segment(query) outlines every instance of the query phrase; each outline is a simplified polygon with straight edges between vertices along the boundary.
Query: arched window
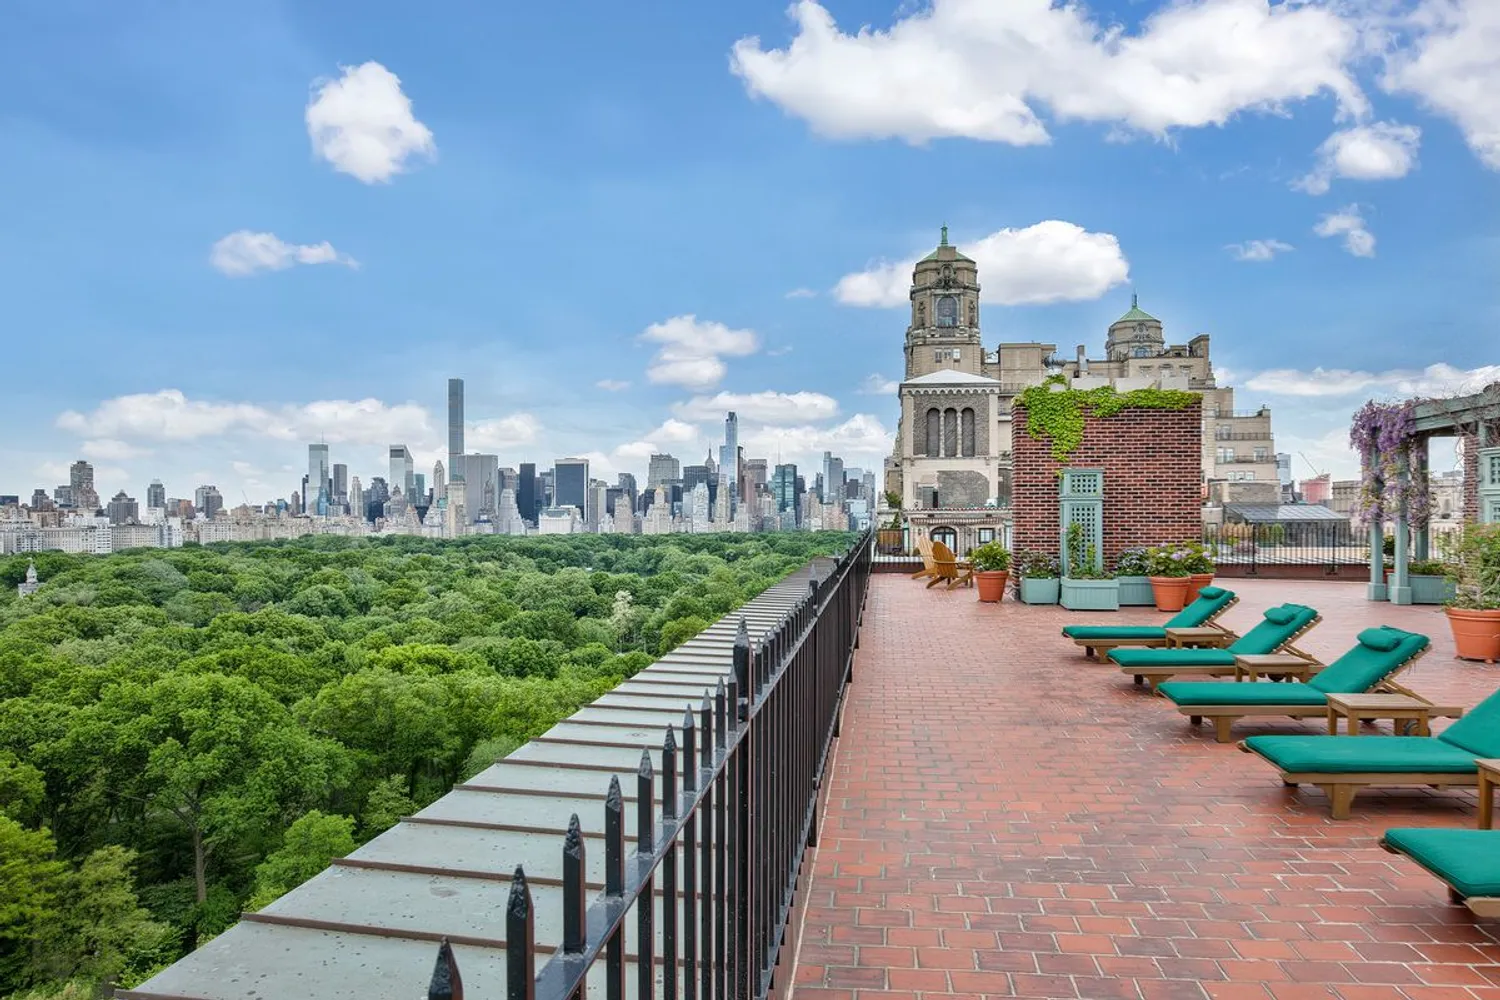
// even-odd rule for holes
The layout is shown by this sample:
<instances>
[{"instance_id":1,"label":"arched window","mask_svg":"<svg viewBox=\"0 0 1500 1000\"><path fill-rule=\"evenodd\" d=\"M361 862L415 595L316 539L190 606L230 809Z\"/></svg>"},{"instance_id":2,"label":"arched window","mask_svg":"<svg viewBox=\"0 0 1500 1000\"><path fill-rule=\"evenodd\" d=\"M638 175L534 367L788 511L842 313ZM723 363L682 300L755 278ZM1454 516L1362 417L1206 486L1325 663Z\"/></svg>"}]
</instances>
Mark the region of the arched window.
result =
<instances>
[{"instance_id":1,"label":"arched window","mask_svg":"<svg viewBox=\"0 0 1500 1000\"><path fill-rule=\"evenodd\" d=\"M958 299L953 296L946 295L938 298L935 311L936 315L936 326L941 327L953 327L957 326L958 308Z\"/></svg>"},{"instance_id":2,"label":"arched window","mask_svg":"<svg viewBox=\"0 0 1500 1000\"><path fill-rule=\"evenodd\" d=\"M975 430L975 411L971 408L964 408L960 414L960 452L963 457L973 457L976 453Z\"/></svg>"},{"instance_id":3,"label":"arched window","mask_svg":"<svg viewBox=\"0 0 1500 1000\"><path fill-rule=\"evenodd\" d=\"M934 543L940 542L948 546L951 551L957 552L957 533L955 529L945 526L931 528L929 536Z\"/></svg>"},{"instance_id":4,"label":"arched window","mask_svg":"<svg viewBox=\"0 0 1500 1000\"><path fill-rule=\"evenodd\" d=\"M932 408L927 411L926 418L924 455L938 458L941 454L941 418L940 411L936 408Z\"/></svg>"},{"instance_id":5,"label":"arched window","mask_svg":"<svg viewBox=\"0 0 1500 1000\"><path fill-rule=\"evenodd\" d=\"M947 457L955 457L958 453L959 436L958 425L958 413L953 407L943 410L943 427L942 456Z\"/></svg>"}]
</instances>

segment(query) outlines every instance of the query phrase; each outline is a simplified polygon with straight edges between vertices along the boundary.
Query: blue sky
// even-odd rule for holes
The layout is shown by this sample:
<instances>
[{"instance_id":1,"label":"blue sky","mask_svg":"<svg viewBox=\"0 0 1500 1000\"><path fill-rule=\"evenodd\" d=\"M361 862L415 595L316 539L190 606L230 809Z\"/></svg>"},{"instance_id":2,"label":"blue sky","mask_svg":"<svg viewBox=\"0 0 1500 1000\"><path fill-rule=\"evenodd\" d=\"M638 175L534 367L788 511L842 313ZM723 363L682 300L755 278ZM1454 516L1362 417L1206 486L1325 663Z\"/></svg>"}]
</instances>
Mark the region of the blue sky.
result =
<instances>
[{"instance_id":1,"label":"blue sky","mask_svg":"<svg viewBox=\"0 0 1500 1000\"><path fill-rule=\"evenodd\" d=\"M471 447L497 451L504 465L589 453L600 472L641 471L652 448L701 459L733 405L752 453L806 462L827 447L870 469L889 451L904 326L901 267L935 243L941 223L980 260L985 344L1034 339L1096 351L1134 289L1176 342L1205 331L1244 405L1272 404L1279 445L1343 476L1354 470L1342 441L1349 414L1366 398L1448 390L1500 377L1500 14L1493 0L1312 0L1289 8L1254 0L1098 3L1069 13L1042 0L729 4L110 4L59 1L8 7L0 37L0 297L10 378L0 404L0 493L55 486L74 457L92 459L103 495L162 478L173 496L214 481L231 501L288 495L319 436L361 479L383 473L385 444L407 442L425 469L440 454L446 377L467 378Z\"/></svg>"}]
</instances>

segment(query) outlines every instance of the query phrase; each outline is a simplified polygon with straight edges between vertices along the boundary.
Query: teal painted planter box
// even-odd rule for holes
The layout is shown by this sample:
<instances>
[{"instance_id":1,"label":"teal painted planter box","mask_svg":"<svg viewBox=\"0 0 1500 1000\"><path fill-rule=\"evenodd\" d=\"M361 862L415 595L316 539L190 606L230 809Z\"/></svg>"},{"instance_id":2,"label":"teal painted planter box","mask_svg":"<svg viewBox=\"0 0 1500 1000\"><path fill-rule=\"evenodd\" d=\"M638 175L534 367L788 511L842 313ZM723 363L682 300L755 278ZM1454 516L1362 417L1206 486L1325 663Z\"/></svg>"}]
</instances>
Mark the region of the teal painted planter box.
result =
<instances>
[{"instance_id":1,"label":"teal painted planter box","mask_svg":"<svg viewBox=\"0 0 1500 1000\"><path fill-rule=\"evenodd\" d=\"M1060 604L1069 610L1082 611L1117 611L1120 606L1120 588L1118 579L1098 580L1073 580L1065 578L1061 581L1060 596Z\"/></svg>"},{"instance_id":2,"label":"teal painted planter box","mask_svg":"<svg viewBox=\"0 0 1500 1000\"><path fill-rule=\"evenodd\" d=\"M1413 604L1434 605L1444 604L1453 599L1456 593L1456 583L1444 576L1412 575L1409 579Z\"/></svg>"},{"instance_id":3,"label":"teal painted planter box","mask_svg":"<svg viewBox=\"0 0 1500 1000\"><path fill-rule=\"evenodd\" d=\"M1119 606L1154 606L1155 602L1149 576L1121 576L1116 578L1119 588Z\"/></svg>"},{"instance_id":4,"label":"teal painted planter box","mask_svg":"<svg viewBox=\"0 0 1500 1000\"><path fill-rule=\"evenodd\" d=\"M1056 578L1039 578L1035 579L1021 579L1020 584L1020 598L1023 603L1037 605L1056 605L1059 600L1060 581Z\"/></svg>"}]
</instances>

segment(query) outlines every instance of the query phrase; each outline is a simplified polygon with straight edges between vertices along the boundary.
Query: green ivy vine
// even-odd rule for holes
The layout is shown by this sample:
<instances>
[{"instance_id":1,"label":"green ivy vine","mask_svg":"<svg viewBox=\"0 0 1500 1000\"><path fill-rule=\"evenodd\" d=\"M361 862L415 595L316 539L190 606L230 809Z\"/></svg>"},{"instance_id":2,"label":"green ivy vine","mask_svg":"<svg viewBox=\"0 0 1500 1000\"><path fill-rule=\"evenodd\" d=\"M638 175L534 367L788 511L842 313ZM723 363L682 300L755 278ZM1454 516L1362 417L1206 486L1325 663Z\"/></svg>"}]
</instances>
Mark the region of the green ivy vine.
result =
<instances>
[{"instance_id":1,"label":"green ivy vine","mask_svg":"<svg viewBox=\"0 0 1500 1000\"><path fill-rule=\"evenodd\" d=\"M1014 405L1025 406L1027 413L1027 431L1033 439L1050 438L1052 455L1058 462L1066 462L1082 441L1087 417L1107 418L1126 409L1184 410L1201 398L1199 393L1184 390L1140 389L1118 392L1111 386L1082 390L1066 388L1067 380L1063 375L1053 375L1040 384L1029 387L1017 397ZM1059 385L1066 387L1059 391L1052 388Z\"/></svg>"}]
</instances>

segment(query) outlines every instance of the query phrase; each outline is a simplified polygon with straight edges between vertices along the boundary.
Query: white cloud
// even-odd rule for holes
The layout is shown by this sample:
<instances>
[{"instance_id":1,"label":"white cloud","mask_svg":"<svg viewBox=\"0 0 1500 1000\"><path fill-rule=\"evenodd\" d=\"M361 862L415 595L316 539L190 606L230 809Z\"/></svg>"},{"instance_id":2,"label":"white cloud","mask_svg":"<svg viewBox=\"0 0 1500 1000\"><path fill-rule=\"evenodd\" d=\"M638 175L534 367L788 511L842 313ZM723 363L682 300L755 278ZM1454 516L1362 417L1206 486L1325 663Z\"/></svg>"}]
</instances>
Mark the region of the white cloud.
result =
<instances>
[{"instance_id":1,"label":"white cloud","mask_svg":"<svg viewBox=\"0 0 1500 1000\"><path fill-rule=\"evenodd\" d=\"M692 424L673 418L669 418L649 436L650 440L657 441L667 444L684 444L696 441L699 436L698 429Z\"/></svg>"},{"instance_id":2,"label":"white cloud","mask_svg":"<svg viewBox=\"0 0 1500 1000\"><path fill-rule=\"evenodd\" d=\"M660 453L660 449L652 441L639 440L622 444L614 448L611 453L616 462L627 464L633 463L638 464L647 462L652 454Z\"/></svg>"},{"instance_id":3,"label":"white cloud","mask_svg":"<svg viewBox=\"0 0 1500 1000\"><path fill-rule=\"evenodd\" d=\"M111 438L84 440L80 446L80 450L84 457L96 461L122 461L152 455L152 450Z\"/></svg>"},{"instance_id":4,"label":"white cloud","mask_svg":"<svg viewBox=\"0 0 1500 1000\"><path fill-rule=\"evenodd\" d=\"M343 74L339 79L314 81L315 90L304 114L314 153L338 170L368 184L387 181L406 170L411 157L432 158L437 151L431 130L413 116L411 100L402 92L400 79L378 62L370 61L355 67L341 67Z\"/></svg>"},{"instance_id":5,"label":"white cloud","mask_svg":"<svg viewBox=\"0 0 1500 1000\"><path fill-rule=\"evenodd\" d=\"M790 345L785 345L767 350L766 355L769 357L779 357L790 353L795 349Z\"/></svg>"},{"instance_id":6,"label":"white cloud","mask_svg":"<svg viewBox=\"0 0 1500 1000\"><path fill-rule=\"evenodd\" d=\"M1500 5L1493 0L1421 0L1410 22L1416 36L1410 45L1392 52L1382 83L1388 90L1415 95L1434 111L1457 123L1470 147L1488 168L1500 171Z\"/></svg>"},{"instance_id":7,"label":"white cloud","mask_svg":"<svg viewBox=\"0 0 1500 1000\"><path fill-rule=\"evenodd\" d=\"M621 391L629 387L631 383L628 381L612 379L604 379L596 382L596 387L603 390L611 392Z\"/></svg>"},{"instance_id":8,"label":"white cloud","mask_svg":"<svg viewBox=\"0 0 1500 1000\"><path fill-rule=\"evenodd\" d=\"M987 301L1008 305L1038 304L1095 299L1129 279L1129 265L1114 234L1089 232L1072 223L1049 219L1023 229L1002 229L961 248L976 262ZM840 303L857 306L894 307L908 303L912 273L917 256L895 263L879 263L866 270L843 276L833 292Z\"/></svg>"},{"instance_id":9,"label":"white cloud","mask_svg":"<svg viewBox=\"0 0 1500 1000\"><path fill-rule=\"evenodd\" d=\"M843 33L828 10L813 0L798 0L790 10L797 33L786 49L763 49L759 38L743 38L732 47L731 66L751 95L766 98L824 135L837 138L898 138L916 144L950 136L1028 146L1051 141L1038 110L1047 109L1056 119L1095 122L1160 136L1175 128L1221 125L1243 110L1279 111L1289 103L1331 93L1344 113L1363 114L1368 103L1346 66L1359 45L1356 27L1322 5L1244 0L1186 0L1163 7L1134 34L1092 21L1083 5L1043 0L937 0L906 11L889 29Z\"/></svg>"},{"instance_id":10,"label":"white cloud","mask_svg":"<svg viewBox=\"0 0 1500 1000\"><path fill-rule=\"evenodd\" d=\"M334 263L357 269L359 265L353 258L340 253L327 241L316 244L304 245L286 243L272 233L238 230L221 238L213 245L210 256L211 265L223 274L234 277L247 276L263 270L276 271L283 270L299 264L321 264Z\"/></svg>"},{"instance_id":11,"label":"white cloud","mask_svg":"<svg viewBox=\"0 0 1500 1000\"><path fill-rule=\"evenodd\" d=\"M532 414L520 413L505 417L466 423L465 442L467 448L502 450L536 441L541 428L540 422Z\"/></svg>"},{"instance_id":12,"label":"white cloud","mask_svg":"<svg viewBox=\"0 0 1500 1000\"><path fill-rule=\"evenodd\" d=\"M753 331L731 329L721 323L698 320L694 315L682 315L651 325L641 336L641 340L659 345L647 369L647 377L652 383L680 385L693 390L712 389L728 371L722 357L749 356L759 348L759 339Z\"/></svg>"},{"instance_id":13,"label":"white cloud","mask_svg":"<svg viewBox=\"0 0 1500 1000\"><path fill-rule=\"evenodd\" d=\"M1376 239L1369 230L1358 206L1350 205L1337 212L1325 214L1314 228L1315 235L1325 238L1343 236L1343 247L1354 256L1368 258L1375 256Z\"/></svg>"},{"instance_id":14,"label":"white cloud","mask_svg":"<svg viewBox=\"0 0 1500 1000\"><path fill-rule=\"evenodd\" d=\"M794 289L786 293L785 297L788 299L805 299L817 297L818 293L812 289L803 287Z\"/></svg>"},{"instance_id":15,"label":"white cloud","mask_svg":"<svg viewBox=\"0 0 1500 1000\"><path fill-rule=\"evenodd\" d=\"M704 422L724 419L726 412L735 411L741 420L772 424L791 424L802 421L830 419L838 414L838 404L833 398L819 393L802 391L793 393L765 391L747 394L721 392L713 396L699 396L685 402L674 405L673 410L678 417L688 421Z\"/></svg>"},{"instance_id":16,"label":"white cloud","mask_svg":"<svg viewBox=\"0 0 1500 1000\"><path fill-rule=\"evenodd\" d=\"M1389 122L1379 122L1336 131L1318 149L1318 163L1312 172L1295 182L1293 186L1314 195L1321 195L1329 191L1333 178L1344 178L1358 180L1389 180L1404 177L1416 166L1421 134L1419 127Z\"/></svg>"},{"instance_id":17,"label":"white cloud","mask_svg":"<svg viewBox=\"0 0 1500 1000\"><path fill-rule=\"evenodd\" d=\"M864 379L859 390L860 394L875 395L891 395L897 393L899 383L878 374L872 373Z\"/></svg>"},{"instance_id":18,"label":"white cloud","mask_svg":"<svg viewBox=\"0 0 1500 1000\"><path fill-rule=\"evenodd\" d=\"M1273 239L1258 239L1230 245L1226 247L1236 260L1244 262L1267 262L1273 260L1278 254L1292 251L1294 247L1281 241Z\"/></svg>"},{"instance_id":19,"label":"white cloud","mask_svg":"<svg viewBox=\"0 0 1500 1000\"><path fill-rule=\"evenodd\" d=\"M1407 397L1425 397L1472 393L1500 380L1500 364L1465 370L1443 363L1437 363L1421 369L1394 369L1378 372L1360 370L1315 368L1311 371L1277 369L1261 372L1247 380L1246 386L1251 389L1276 395L1307 397L1328 396L1346 396L1375 393Z\"/></svg>"}]
</instances>

